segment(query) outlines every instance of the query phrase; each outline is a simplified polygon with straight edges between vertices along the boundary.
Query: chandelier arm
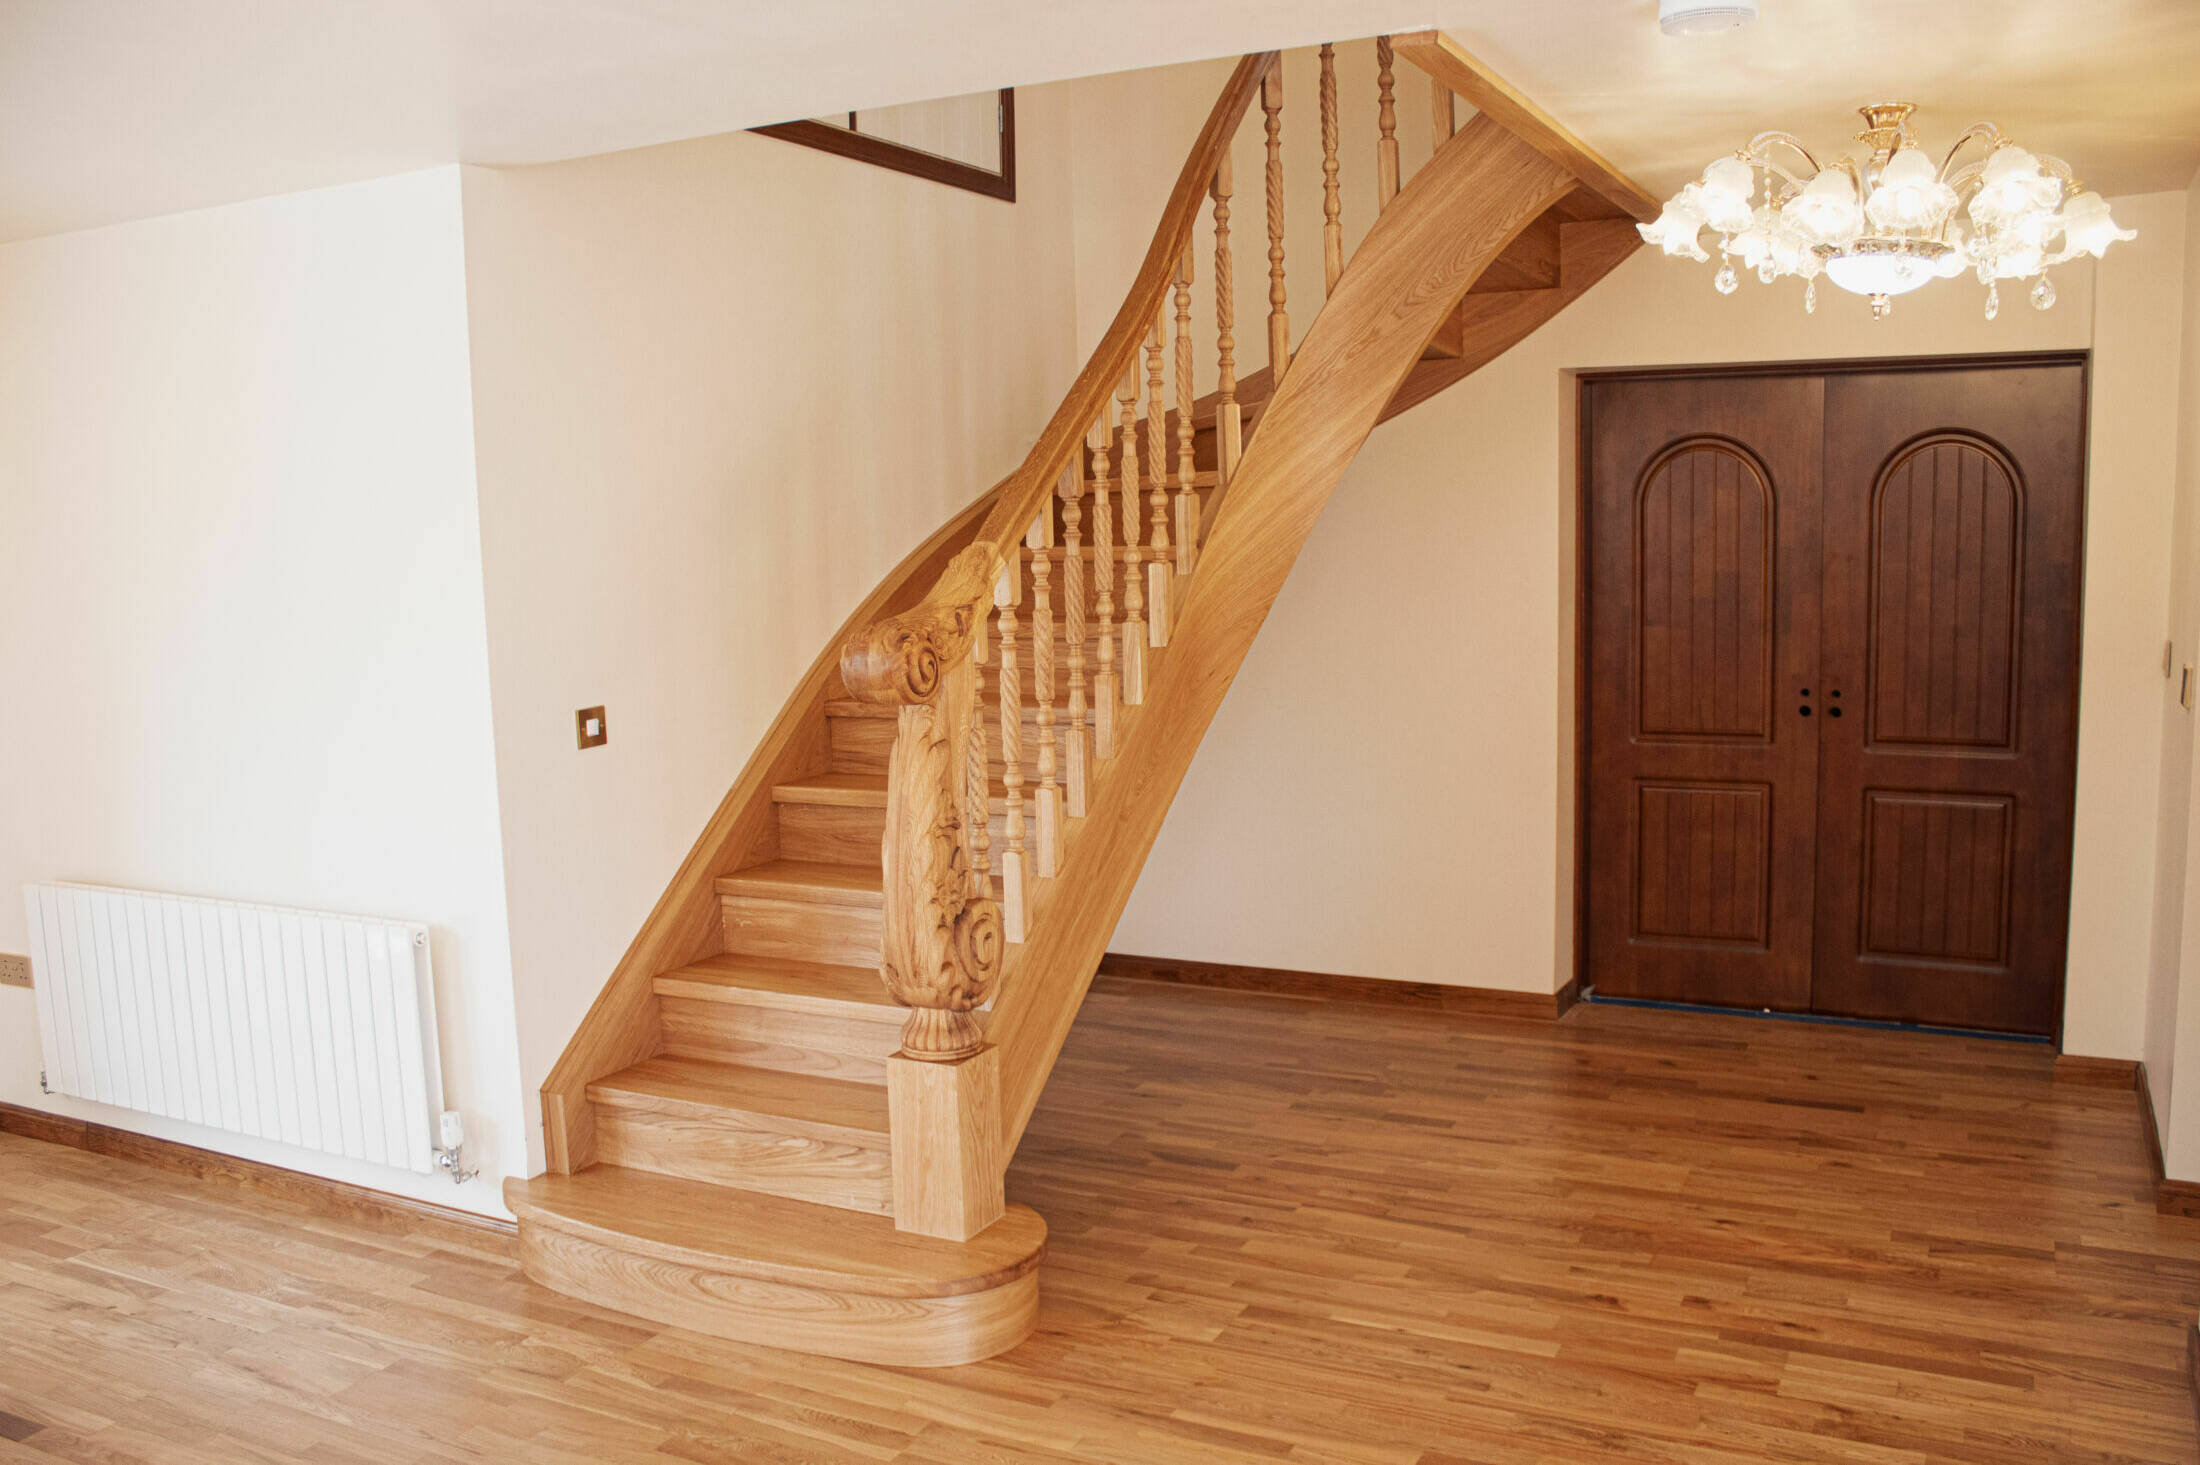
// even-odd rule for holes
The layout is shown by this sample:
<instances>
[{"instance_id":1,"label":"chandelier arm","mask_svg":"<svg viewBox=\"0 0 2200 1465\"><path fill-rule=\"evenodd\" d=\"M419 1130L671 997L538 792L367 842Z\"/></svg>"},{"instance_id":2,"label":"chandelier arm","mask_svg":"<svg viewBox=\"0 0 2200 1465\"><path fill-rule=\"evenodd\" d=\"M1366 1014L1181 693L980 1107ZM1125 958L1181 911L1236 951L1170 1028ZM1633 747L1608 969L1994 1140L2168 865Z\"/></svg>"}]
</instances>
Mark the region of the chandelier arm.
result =
<instances>
[{"instance_id":1,"label":"chandelier arm","mask_svg":"<svg viewBox=\"0 0 2200 1465\"><path fill-rule=\"evenodd\" d=\"M1940 182L1950 183L1949 171L1958 153L1969 143L1975 140L1991 141L1997 148L2009 140L1996 125L1989 123L1975 123L1965 130L1955 141L1944 158L1940 171Z\"/></svg>"},{"instance_id":2,"label":"chandelier arm","mask_svg":"<svg viewBox=\"0 0 2200 1465\"><path fill-rule=\"evenodd\" d=\"M1780 130L1770 130L1754 136L1744 150L1746 156L1769 170L1775 167L1764 154L1773 145L1784 145L1800 155L1808 164L1813 173L1821 171L1823 166L1795 134ZM1791 183L1796 180L1784 170L1779 170Z\"/></svg>"}]
</instances>

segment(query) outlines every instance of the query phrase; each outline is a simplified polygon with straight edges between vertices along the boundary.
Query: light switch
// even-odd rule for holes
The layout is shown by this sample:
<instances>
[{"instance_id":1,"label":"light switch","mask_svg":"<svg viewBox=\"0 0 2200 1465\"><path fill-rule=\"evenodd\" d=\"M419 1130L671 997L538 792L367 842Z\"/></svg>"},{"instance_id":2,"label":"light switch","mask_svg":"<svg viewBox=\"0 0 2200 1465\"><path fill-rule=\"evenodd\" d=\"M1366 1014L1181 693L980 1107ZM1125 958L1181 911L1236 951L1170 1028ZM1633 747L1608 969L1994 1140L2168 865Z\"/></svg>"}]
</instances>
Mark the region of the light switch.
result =
<instances>
[{"instance_id":1,"label":"light switch","mask_svg":"<svg viewBox=\"0 0 2200 1465\"><path fill-rule=\"evenodd\" d=\"M583 750L604 745L608 739L608 732L604 706L579 709L576 714L576 722L578 745Z\"/></svg>"}]
</instances>

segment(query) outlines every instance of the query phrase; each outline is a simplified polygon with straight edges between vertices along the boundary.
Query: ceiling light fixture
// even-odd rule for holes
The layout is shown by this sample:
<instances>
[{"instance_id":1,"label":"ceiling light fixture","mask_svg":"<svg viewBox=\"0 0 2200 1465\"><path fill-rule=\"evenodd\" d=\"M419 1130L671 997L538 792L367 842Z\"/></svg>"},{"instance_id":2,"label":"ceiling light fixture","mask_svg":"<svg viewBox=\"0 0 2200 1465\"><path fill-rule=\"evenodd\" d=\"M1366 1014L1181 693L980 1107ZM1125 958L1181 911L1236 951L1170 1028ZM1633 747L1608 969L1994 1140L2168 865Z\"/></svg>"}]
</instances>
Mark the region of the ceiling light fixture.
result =
<instances>
[{"instance_id":1,"label":"ceiling light fixture","mask_svg":"<svg viewBox=\"0 0 2200 1465\"><path fill-rule=\"evenodd\" d=\"M1721 263L1713 284L1724 295L1738 288L1737 260L1766 284L1787 275L1806 279L1805 310L1815 310L1815 279L1821 272L1839 288L1870 297L1875 319L1889 313L1892 297L1971 269L1987 288L1986 318L1999 314L1998 281L2032 279L2031 303L2043 311L2055 302L2047 268L2084 255L2100 258L2110 243L2136 237L2115 224L2106 201L2076 180L2063 160L2022 149L1991 124L1976 124L1962 133L1937 169L1909 131L1910 103L1861 107L1866 127L1855 136L1871 150L1862 164L1847 157L1823 167L1792 133L1763 132L1738 153L1719 159L1669 201L1655 222L1638 226L1643 238L1669 254L1707 262L1704 233L1716 234ZM1800 175L1774 160L1774 149L1791 151L1808 166ZM1762 174L1764 202L1753 204Z\"/></svg>"},{"instance_id":2,"label":"ceiling light fixture","mask_svg":"<svg viewBox=\"0 0 2200 1465\"><path fill-rule=\"evenodd\" d=\"M1738 28L1754 20L1758 12L1758 0L1659 0L1659 25L1664 34L1693 36L1718 33Z\"/></svg>"}]
</instances>

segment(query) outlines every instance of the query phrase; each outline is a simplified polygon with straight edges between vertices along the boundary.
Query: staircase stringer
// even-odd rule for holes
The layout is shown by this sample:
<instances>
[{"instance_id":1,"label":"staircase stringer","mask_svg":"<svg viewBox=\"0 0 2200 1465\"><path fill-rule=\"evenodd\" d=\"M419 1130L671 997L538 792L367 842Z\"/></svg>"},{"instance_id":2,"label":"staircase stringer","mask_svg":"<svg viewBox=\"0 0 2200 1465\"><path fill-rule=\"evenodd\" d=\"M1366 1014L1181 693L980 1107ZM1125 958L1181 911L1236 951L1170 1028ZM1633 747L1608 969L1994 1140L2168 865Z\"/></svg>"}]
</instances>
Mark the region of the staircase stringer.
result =
<instances>
[{"instance_id":1,"label":"staircase stringer","mask_svg":"<svg viewBox=\"0 0 2200 1465\"><path fill-rule=\"evenodd\" d=\"M1170 641L1086 818L1032 910L1031 932L1006 969L987 1035L1001 1053L1003 1161L1012 1156L1191 759L1324 505L1428 345L1475 280L1522 230L1576 186L1569 172L1485 117L1477 117L1434 157L1381 215L1307 332L1263 414L1191 575Z\"/></svg>"}]
</instances>

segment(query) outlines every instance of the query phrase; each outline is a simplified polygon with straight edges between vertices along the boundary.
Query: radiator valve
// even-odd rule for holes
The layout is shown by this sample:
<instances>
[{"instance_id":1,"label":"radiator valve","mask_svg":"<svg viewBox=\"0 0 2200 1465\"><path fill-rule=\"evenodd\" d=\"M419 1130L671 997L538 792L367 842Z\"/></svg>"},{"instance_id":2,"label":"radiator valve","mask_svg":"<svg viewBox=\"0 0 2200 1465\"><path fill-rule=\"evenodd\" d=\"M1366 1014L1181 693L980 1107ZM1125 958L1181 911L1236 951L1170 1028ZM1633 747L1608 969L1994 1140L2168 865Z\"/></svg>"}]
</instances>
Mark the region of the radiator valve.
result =
<instances>
[{"instance_id":1,"label":"radiator valve","mask_svg":"<svg viewBox=\"0 0 2200 1465\"><path fill-rule=\"evenodd\" d=\"M438 1168L449 1174L456 1184L463 1184L478 1176L478 1168L465 1168L463 1153L464 1136L462 1116L458 1110L443 1110L439 1116L439 1135L442 1143L434 1149L435 1162Z\"/></svg>"}]
</instances>

